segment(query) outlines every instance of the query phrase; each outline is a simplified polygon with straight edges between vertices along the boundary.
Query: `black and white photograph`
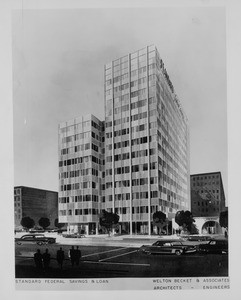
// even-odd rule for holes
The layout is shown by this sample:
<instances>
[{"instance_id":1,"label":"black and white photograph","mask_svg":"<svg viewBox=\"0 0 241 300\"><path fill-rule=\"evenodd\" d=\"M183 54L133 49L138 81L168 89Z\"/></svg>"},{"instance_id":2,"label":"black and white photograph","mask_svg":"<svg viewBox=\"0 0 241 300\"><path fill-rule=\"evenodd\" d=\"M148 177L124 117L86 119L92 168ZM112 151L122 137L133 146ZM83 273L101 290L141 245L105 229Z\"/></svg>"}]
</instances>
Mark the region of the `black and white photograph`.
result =
<instances>
[{"instance_id":1,"label":"black and white photograph","mask_svg":"<svg viewBox=\"0 0 241 300\"><path fill-rule=\"evenodd\" d=\"M228 156L228 60L227 7L214 1L200 1L198 5L167 5L165 1L148 5L146 0L143 5L87 5L72 7L29 5L28 1L21 1L20 5L11 10L12 106L13 183L12 188L12 228L14 271L13 278L15 290L109 291L122 290L140 290L161 292L187 290L204 290L226 292L230 289L230 264L231 250L230 209L234 200L230 191L230 166Z\"/></svg>"}]
</instances>

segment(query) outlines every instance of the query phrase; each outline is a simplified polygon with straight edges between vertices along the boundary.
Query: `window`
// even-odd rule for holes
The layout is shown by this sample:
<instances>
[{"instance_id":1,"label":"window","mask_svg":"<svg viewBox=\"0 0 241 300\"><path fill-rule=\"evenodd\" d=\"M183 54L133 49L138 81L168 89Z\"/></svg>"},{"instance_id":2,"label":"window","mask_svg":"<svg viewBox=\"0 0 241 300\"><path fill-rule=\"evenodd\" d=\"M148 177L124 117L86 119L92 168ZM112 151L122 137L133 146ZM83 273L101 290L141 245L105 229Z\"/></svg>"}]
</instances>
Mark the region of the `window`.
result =
<instances>
[{"instance_id":1,"label":"window","mask_svg":"<svg viewBox=\"0 0 241 300\"><path fill-rule=\"evenodd\" d=\"M143 171L144 171L148 170L148 164L146 163L144 164L143 165Z\"/></svg>"},{"instance_id":2,"label":"window","mask_svg":"<svg viewBox=\"0 0 241 300\"><path fill-rule=\"evenodd\" d=\"M156 191L151 191L151 198L157 198L158 196L158 192Z\"/></svg>"},{"instance_id":3,"label":"window","mask_svg":"<svg viewBox=\"0 0 241 300\"><path fill-rule=\"evenodd\" d=\"M148 183L148 178L141 178L140 181L140 185L144 185Z\"/></svg>"},{"instance_id":4,"label":"window","mask_svg":"<svg viewBox=\"0 0 241 300\"><path fill-rule=\"evenodd\" d=\"M135 165L133 166L132 167L132 172L139 172L139 165Z\"/></svg>"}]
</instances>

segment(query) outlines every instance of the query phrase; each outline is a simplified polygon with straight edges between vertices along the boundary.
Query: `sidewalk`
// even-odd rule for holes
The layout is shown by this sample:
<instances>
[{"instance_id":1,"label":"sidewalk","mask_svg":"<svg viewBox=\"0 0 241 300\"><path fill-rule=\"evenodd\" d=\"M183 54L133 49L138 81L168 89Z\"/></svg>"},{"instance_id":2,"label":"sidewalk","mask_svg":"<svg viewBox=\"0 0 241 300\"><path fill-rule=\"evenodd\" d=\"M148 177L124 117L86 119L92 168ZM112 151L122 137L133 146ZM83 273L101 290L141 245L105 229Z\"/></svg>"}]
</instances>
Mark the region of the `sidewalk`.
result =
<instances>
[{"instance_id":1,"label":"sidewalk","mask_svg":"<svg viewBox=\"0 0 241 300\"><path fill-rule=\"evenodd\" d=\"M77 238L67 238L62 236L62 234L52 233L47 232L43 233L46 237L52 237L56 238L56 243L64 245L85 245L116 246L120 245L124 247L139 247L144 244L147 245L151 245L156 241L163 238L178 238L175 236L161 236L155 235L157 236L139 235L110 235L106 234L94 235L86 235L85 237ZM16 233L15 237L18 238L24 235L28 234L28 232L20 232Z\"/></svg>"},{"instance_id":2,"label":"sidewalk","mask_svg":"<svg viewBox=\"0 0 241 300\"><path fill-rule=\"evenodd\" d=\"M94 235L86 235L85 237L77 238L67 238L62 236L61 234L44 232L44 235L48 237L52 237L56 238L56 243L63 245L85 245L116 246L120 245L124 247L139 247L142 245L151 245L156 241L162 239L179 239L183 237L175 235L168 236L164 235L162 236L154 235L148 236L150 235L110 235L106 234ZM28 234L27 232L16 233L15 237L19 237L23 235Z\"/></svg>"},{"instance_id":3,"label":"sidewalk","mask_svg":"<svg viewBox=\"0 0 241 300\"><path fill-rule=\"evenodd\" d=\"M121 244L121 246L126 247L139 247L144 244L146 245L150 245L154 243L156 241L160 239L179 239L179 237L175 235L171 236L160 236L156 235L151 236L147 235L116 235L118 236L112 235L108 236L108 234L98 235L86 235L85 237L79 238L66 238L61 235L54 235L50 233L46 233L46 236L51 236L56 237L56 242L60 244L66 244L77 245L75 244L84 245L86 244L91 245L103 245L116 246Z\"/></svg>"}]
</instances>

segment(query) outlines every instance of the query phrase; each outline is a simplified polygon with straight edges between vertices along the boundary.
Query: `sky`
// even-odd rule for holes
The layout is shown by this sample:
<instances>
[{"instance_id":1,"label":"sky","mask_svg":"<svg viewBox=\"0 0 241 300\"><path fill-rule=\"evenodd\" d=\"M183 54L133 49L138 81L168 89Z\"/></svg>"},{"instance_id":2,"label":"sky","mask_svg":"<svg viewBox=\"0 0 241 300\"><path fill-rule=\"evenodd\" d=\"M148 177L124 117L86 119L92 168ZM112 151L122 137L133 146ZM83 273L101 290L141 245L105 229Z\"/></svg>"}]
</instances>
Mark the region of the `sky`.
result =
<instances>
[{"instance_id":1,"label":"sky","mask_svg":"<svg viewBox=\"0 0 241 300\"><path fill-rule=\"evenodd\" d=\"M32 10L14 11L12 16L13 104L14 186L21 185L50 190L58 191L58 123L91 113L104 120L104 78L104 65L113 60L151 44L156 45L162 59L189 121L190 131L190 174L221 171L226 195L227 193L227 115L225 9L216 7L185 7L159 8L103 8L64 10Z\"/></svg>"}]
</instances>

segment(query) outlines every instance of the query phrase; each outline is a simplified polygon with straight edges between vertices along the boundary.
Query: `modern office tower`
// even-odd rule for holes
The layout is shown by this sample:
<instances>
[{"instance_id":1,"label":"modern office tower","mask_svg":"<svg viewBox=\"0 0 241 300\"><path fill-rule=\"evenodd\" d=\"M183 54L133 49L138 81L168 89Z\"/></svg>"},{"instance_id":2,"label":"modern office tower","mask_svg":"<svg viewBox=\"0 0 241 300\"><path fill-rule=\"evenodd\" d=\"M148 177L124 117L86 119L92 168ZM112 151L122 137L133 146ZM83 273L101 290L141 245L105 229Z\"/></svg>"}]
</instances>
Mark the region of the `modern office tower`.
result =
<instances>
[{"instance_id":1,"label":"modern office tower","mask_svg":"<svg viewBox=\"0 0 241 300\"><path fill-rule=\"evenodd\" d=\"M73 232L84 232L88 234L95 233L98 226L98 215L99 215L102 192L101 187L102 183L103 163L104 156L103 152L104 132L104 123L100 121L92 115L78 118L59 124L59 222L64 223L68 223L68 229Z\"/></svg>"},{"instance_id":2,"label":"modern office tower","mask_svg":"<svg viewBox=\"0 0 241 300\"><path fill-rule=\"evenodd\" d=\"M222 180L221 172L214 172L210 173L195 174L190 176L191 180L191 210L194 217L198 217L219 216L220 212L226 210L225 205L225 195Z\"/></svg>"},{"instance_id":3,"label":"modern office tower","mask_svg":"<svg viewBox=\"0 0 241 300\"><path fill-rule=\"evenodd\" d=\"M30 187L22 186L15 186L14 189L14 200L15 222L15 227L21 226L20 225L23 217L29 217L33 219L36 226L39 226L38 222L40 218L44 217L50 219L50 228L54 226L55 221L58 217L58 194L57 192L40 189Z\"/></svg>"},{"instance_id":4,"label":"modern office tower","mask_svg":"<svg viewBox=\"0 0 241 300\"><path fill-rule=\"evenodd\" d=\"M151 234L152 230L152 216L155 211L162 211L170 218L179 210L185 210L190 209L189 162L189 131L188 122L163 63L155 46L149 46L140 50L117 59L105 65L105 200L105 207L107 211L116 212L120 217L121 231L131 233L146 233Z\"/></svg>"}]
</instances>

